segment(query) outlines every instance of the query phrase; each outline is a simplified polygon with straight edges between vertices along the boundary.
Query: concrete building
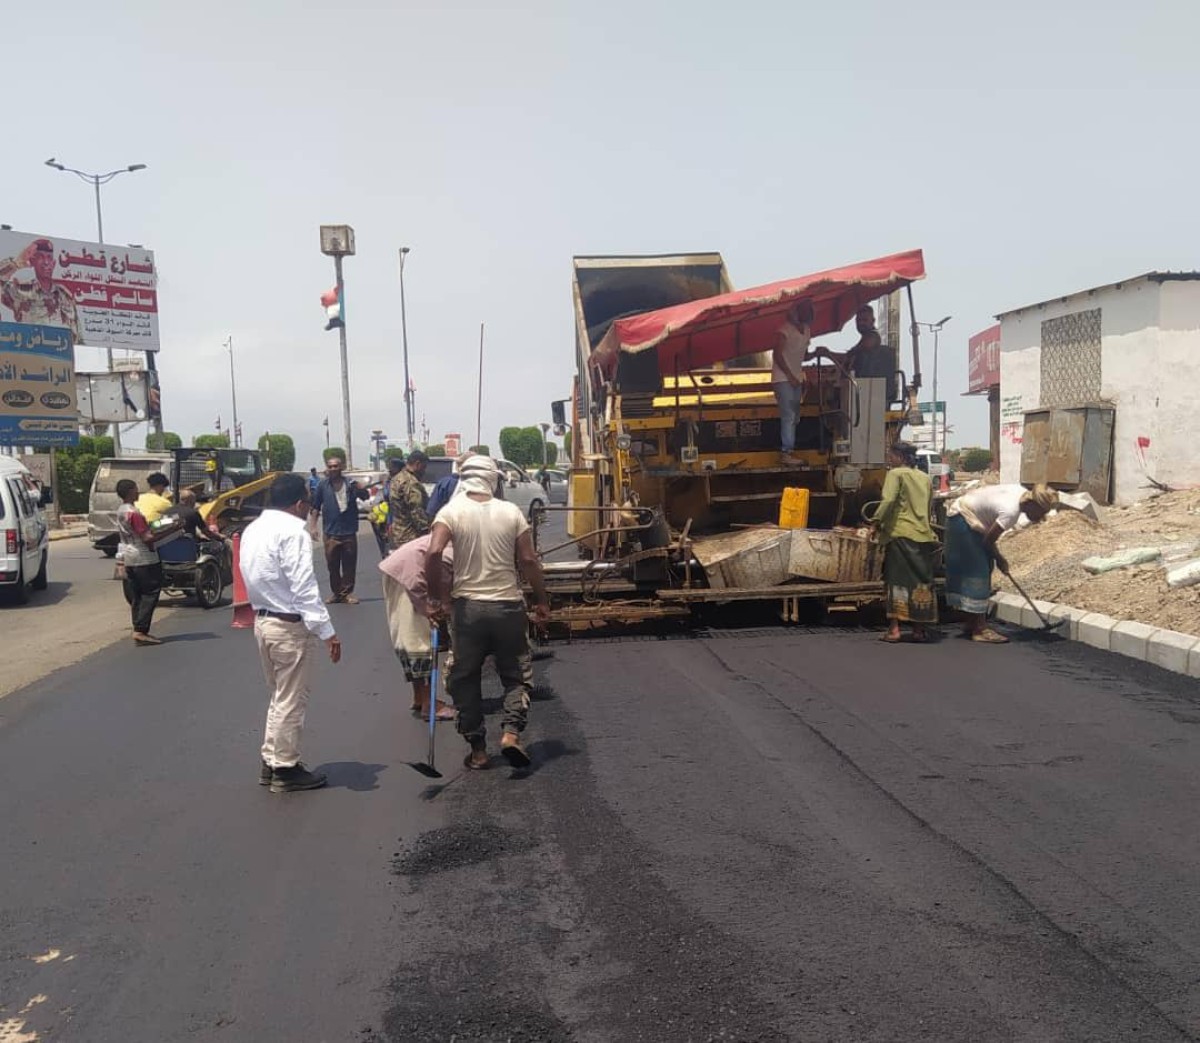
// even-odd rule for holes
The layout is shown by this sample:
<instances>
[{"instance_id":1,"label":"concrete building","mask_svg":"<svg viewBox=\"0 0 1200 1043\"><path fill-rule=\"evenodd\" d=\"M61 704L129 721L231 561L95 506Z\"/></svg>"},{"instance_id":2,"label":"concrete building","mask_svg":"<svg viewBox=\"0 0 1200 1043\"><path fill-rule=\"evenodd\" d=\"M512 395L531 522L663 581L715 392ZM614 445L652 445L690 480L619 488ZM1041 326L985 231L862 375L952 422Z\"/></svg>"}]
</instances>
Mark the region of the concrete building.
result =
<instances>
[{"instance_id":1,"label":"concrete building","mask_svg":"<svg viewBox=\"0 0 1200 1043\"><path fill-rule=\"evenodd\" d=\"M1083 439L1083 413L1089 413L1086 441L1091 442L1093 471L1109 437L1091 420L1100 415L1111 430L1111 502L1126 504L1146 497L1151 478L1176 488L1200 484L1200 445L1195 436L1200 418L1200 272L1151 272L1126 280L1000 313L1000 470L1004 482L1026 481L1065 447L1058 420L1070 414L1076 419L1073 438ZM1055 481L1053 473L1048 480L1062 488L1071 488L1071 481Z\"/></svg>"}]
</instances>

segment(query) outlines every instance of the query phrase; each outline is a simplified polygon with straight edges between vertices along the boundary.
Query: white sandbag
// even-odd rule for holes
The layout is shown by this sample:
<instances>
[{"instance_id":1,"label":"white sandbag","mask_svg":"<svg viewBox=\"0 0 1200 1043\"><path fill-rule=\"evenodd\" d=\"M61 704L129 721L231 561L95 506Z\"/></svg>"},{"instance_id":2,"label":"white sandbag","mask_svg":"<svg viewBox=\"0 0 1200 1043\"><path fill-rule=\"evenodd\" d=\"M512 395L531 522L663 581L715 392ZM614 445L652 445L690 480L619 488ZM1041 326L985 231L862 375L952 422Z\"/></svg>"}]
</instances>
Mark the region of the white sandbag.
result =
<instances>
[{"instance_id":1,"label":"white sandbag","mask_svg":"<svg viewBox=\"0 0 1200 1043\"><path fill-rule=\"evenodd\" d=\"M1167 571L1167 578L1168 586L1172 588L1184 587L1200 583L1200 559L1196 559Z\"/></svg>"},{"instance_id":2,"label":"white sandbag","mask_svg":"<svg viewBox=\"0 0 1200 1043\"><path fill-rule=\"evenodd\" d=\"M1082 565L1085 570L1093 575L1140 564L1158 561L1161 555L1159 549L1151 547L1141 547L1122 551L1110 556L1094 556L1083 561Z\"/></svg>"}]
</instances>

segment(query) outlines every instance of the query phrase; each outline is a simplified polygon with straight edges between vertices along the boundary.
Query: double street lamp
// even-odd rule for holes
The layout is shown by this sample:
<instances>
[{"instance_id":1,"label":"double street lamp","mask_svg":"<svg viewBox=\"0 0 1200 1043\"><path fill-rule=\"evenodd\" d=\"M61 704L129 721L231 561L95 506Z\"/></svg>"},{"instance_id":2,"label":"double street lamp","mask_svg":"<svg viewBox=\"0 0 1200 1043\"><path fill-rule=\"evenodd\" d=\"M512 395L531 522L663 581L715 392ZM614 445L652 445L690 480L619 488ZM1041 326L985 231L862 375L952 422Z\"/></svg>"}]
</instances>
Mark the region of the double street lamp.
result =
<instances>
[{"instance_id":1,"label":"double street lamp","mask_svg":"<svg viewBox=\"0 0 1200 1043\"><path fill-rule=\"evenodd\" d=\"M61 172L71 173L93 186L95 195L97 227L97 242L104 244L101 198L101 187L122 174L135 172L146 169L146 164L133 164L103 173L91 173L68 167L51 157L44 164ZM120 424L116 422L113 426L114 452L118 457L121 453ZM111 347L106 351L108 372L113 372L113 353ZM151 371L155 368L151 354L147 352L147 366Z\"/></svg>"},{"instance_id":2,"label":"double street lamp","mask_svg":"<svg viewBox=\"0 0 1200 1043\"><path fill-rule=\"evenodd\" d=\"M104 173L90 173L65 166L53 157L45 161L46 165L62 172L72 173L84 181L93 185L95 194L97 224L98 230L98 242L104 244L100 187L122 174L135 172L146 169L146 164L134 164Z\"/></svg>"},{"instance_id":3,"label":"double street lamp","mask_svg":"<svg viewBox=\"0 0 1200 1043\"><path fill-rule=\"evenodd\" d=\"M944 435L945 415L943 411L942 433L939 437L938 414L938 347L940 330L951 320L952 316L947 316L935 323L916 323L917 326L923 326L933 333L934 339L933 388L932 386L934 427L933 450L939 453L944 452Z\"/></svg>"}]
</instances>

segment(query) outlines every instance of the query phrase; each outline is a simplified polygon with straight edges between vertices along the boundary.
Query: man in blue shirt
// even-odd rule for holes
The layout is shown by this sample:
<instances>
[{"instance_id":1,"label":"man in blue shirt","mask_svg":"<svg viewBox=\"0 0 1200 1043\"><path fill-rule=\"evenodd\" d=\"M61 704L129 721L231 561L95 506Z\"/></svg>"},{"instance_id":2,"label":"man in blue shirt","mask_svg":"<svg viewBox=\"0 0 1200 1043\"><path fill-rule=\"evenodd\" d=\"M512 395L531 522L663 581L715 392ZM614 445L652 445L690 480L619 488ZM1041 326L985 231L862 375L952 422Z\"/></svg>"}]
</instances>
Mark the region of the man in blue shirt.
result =
<instances>
[{"instance_id":1,"label":"man in blue shirt","mask_svg":"<svg viewBox=\"0 0 1200 1043\"><path fill-rule=\"evenodd\" d=\"M343 478L344 462L335 456L327 461L325 478L320 481L312 498L311 517L319 516L323 519L324 550L329 573L331 592L326 603L358 604L358 600L353 594L356 576L357 558L357 537L359 518L357 503L370 497L369 490Z\"/></svg>"}]
</instances>

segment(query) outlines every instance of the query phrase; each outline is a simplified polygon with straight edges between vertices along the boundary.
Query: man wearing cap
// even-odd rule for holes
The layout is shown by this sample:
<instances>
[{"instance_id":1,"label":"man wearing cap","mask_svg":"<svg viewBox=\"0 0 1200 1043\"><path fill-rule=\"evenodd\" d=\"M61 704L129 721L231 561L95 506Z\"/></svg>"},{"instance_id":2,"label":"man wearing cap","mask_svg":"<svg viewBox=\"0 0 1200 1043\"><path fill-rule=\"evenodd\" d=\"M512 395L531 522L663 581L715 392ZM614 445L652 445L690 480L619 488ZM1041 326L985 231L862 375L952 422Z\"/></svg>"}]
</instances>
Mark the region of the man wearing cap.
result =
<instances>
[{"instance_id":1,"label":"man wearing cap","mask_svg":"<svg viewBox=\"0 0 1200 1043\"><path fill-rule=\"evenodd\" d=\"M428 456L420 450L414 450L408 456L405 466L394 475L389 484L388 502L389 506L389 547L394 550L430 531L430 523L427 511L428 495L421 481L428 463Z\"/></svg>"},{"instance_id":2,"label":"man wearing cap","mask_svg":"<svg viewBox=\"0 0 1200 1043\"><path fill-rule=\"evenodd\" d=\"M65 287L54 283L52 278L56 264L52 242L44 237L31 242L16 257L0 261L0 303L12 311L15 322L68 328L77 344L81 338L75 302L70 291ZM32 268L32 278L18 278L18 273Z\"/></svg>"}]
</instances>

